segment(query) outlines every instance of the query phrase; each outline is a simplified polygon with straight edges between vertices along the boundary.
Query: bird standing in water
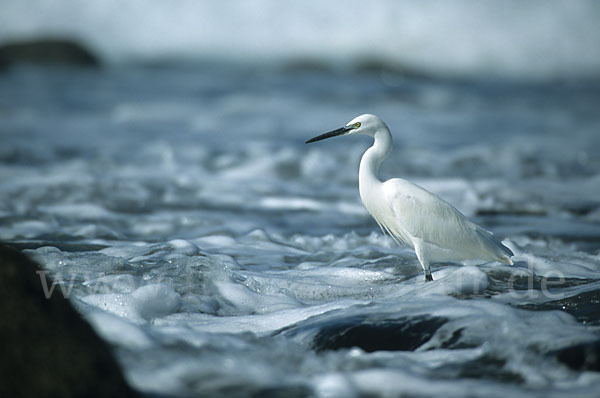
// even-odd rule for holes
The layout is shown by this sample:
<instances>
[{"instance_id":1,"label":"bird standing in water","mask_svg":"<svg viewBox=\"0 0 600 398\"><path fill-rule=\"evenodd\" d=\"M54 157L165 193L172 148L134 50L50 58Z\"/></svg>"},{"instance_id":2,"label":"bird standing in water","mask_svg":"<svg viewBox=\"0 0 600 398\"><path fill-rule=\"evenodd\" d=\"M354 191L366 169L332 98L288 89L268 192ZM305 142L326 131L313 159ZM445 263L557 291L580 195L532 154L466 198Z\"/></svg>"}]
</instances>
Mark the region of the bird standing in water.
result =
<instances>
[{"instance_id":1,"label":"bird standing in water","mask_svg":"<svg viewBox=\"0 0 600 398\"><path fill-rule=\"evenodd\" d=\"M392 138L388 127L379 117L369 114L363 114L350 121L345 126L310 139L306 143L313 142L337 136L357 134L365 134L374 138L374 144L366 150L361 159L359 170L359 191L363 204L385 234L387 232L398 244L412 246L424 271L426 281L433 281L429 264L439 262L454 262L467 260L496 261L511 265L513 253L488 231L472 222L450 204L427 190L404 179L394 178L383 182L378 179L377 174L382 161L388 156L392 147Z\"/></svg>"}]
</instances>

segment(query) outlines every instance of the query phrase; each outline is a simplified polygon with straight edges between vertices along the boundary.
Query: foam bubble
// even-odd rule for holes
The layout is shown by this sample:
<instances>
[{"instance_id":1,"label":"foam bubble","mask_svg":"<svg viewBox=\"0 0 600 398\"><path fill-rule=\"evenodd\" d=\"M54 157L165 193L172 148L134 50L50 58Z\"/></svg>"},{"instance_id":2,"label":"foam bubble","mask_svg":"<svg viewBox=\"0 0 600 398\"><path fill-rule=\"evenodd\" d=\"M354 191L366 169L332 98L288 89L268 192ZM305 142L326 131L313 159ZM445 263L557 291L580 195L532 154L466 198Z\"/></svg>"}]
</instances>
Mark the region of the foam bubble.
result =
<instances>
[{"instance_id":1,"label":"foam bubble","mask_svg":"<svg viewBox=\"0 0 600 398\"><path fill-rule=\"evenodd\" d=\"M82 301L89 304L137 323L143 323L150 319L166 315L176 310L180 303L181 297L170 286L163 284L150 284L138 288L131 293L92 294L82 298Z\"/></svg>"}]
</instances>

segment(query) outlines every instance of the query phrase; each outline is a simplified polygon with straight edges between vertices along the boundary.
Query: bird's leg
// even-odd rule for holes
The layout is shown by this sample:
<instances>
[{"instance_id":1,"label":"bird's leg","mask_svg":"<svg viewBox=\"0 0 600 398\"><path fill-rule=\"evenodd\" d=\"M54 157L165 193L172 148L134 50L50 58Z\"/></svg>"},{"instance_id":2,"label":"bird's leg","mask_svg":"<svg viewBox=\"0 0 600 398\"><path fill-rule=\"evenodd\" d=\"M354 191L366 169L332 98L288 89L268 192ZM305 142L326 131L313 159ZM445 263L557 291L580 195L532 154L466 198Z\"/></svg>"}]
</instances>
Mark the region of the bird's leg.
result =
<instances>
[{"instance_id":1,"label":"bird's leg","mask_svg":"<svg viewBox=\"0 0 600 398\"><path fill-rule=\"evenodd\" d=\"M425 278L426 282L433 281L433 278L431 273L430 270L427 270L425 273Z\"/></svg>"},{"instance_id":2,"label":"bird's leg","mask_svg":"<svg viewBox=\"0 0 600 398\"><path fill-rule=\"evenodd\" d=\"M433 281L433 278L431 273L429 261L428 261L424 258L421 246L417 244L416 246L415 244L415 252L420 263L423 269L425 274L425 278L426 282Z\"/></svg>"}]
</instances>

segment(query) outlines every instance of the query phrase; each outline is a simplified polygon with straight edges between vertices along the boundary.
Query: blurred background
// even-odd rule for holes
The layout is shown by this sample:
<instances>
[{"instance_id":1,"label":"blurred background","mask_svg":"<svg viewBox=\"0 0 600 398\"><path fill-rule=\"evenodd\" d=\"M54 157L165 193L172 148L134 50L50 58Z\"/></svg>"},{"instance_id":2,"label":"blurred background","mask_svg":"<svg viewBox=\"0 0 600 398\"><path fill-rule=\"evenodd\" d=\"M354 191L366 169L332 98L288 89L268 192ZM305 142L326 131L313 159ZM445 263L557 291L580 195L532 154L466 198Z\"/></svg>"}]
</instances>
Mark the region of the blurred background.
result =
<instances>
[{"instance_id":1,"label":"blurred background","mask_svg":"<svg viewBox=\"0 0 600 398\"><path fill-rule=\"evenodd\" d=\"M85 44L105 62L110 65L137 62L175 62L182 61L205 62L225 61L255 65L294 62L313 62L343 69L378 62L417 73L447 76L499 76L517 79L539 79L598 76L600 68L600 51L597 40L600 35L600 6L593 0L570 2L551 0L481 2L462 0L449 3L440 0L408 1L375 0L366 4L360 1L334 2L305 1L299 4L282 3L274 0L240 1L205 1L179 0L167 3L159 0L96 1L4 0L0 17L0 42L50 36L75 39Z\"/></svg>"}]
</instances>

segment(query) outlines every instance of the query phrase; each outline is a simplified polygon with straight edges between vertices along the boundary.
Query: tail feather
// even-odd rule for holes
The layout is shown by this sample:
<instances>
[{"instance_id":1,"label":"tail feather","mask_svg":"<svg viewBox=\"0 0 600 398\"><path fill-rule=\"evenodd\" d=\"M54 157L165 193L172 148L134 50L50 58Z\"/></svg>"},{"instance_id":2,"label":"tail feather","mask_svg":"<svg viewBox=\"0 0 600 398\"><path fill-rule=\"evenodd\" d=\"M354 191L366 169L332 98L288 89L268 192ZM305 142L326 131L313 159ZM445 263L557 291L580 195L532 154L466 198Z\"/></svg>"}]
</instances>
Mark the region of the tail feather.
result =
<instances>
[{"instance_id":1,"label":"tail feather","mask_svg":"<svg viewBox=\"0 0 600 398\"><path fill-rule=\"evenodd\" d=\"M513 265L511 258L514 254L511 249L506 246L497 238L490 232L482 228L478 228L477 231L479 235L487 244L489 250L497 256L497 260L501 262L506 264Z\"/></svg>"},{"instance_id":2,"label":"tail feather","mask_svg":"<svg viewBox=\"0 0 600 398\"><path fill-rule=\"evenodd\" d=\"M511 258L507 255L500 257L500 262L510 265L514 265L514 264Z\"/></svg>"},{"instance_id":3,"label":"tail feather","mask_svg":"<svg viewBox=\"0 0 600 398\"><path fill-rule=\"evenodd\" d=\"M513 265L513 262L511 258L514 254L512 250L506 246L500 241L497 241L498 244L500 249L504 252L504 255L502 256L501 257L504 263L511 265Z\"/></svg>"}]
</instances>

